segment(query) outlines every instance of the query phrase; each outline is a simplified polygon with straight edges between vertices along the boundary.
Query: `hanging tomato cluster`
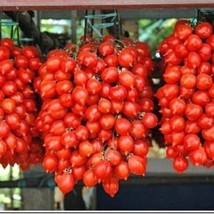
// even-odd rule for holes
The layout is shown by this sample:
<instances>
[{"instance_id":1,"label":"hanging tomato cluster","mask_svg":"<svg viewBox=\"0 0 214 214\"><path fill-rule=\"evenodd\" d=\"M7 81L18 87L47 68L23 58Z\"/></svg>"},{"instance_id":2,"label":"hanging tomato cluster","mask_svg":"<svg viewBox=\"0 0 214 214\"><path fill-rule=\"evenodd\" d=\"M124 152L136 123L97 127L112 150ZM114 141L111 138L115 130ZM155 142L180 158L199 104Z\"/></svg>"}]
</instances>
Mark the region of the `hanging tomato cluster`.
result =
<instances>
[{"instance_id":1,"label":"hanging tomato cluster","mask_svg":"<svg viewBox=\"0 0 214 214\"><path fill-rule=\"evenodd\" d=\"M22 169L27 169L31 163L36 163L41 162L43 155L43 146L38 138L38 133L34 128L34 124L37 114L37 110L36 99L32 84L37 71L41 64L39 54L36 48L32 46L28 46L20 48L14 45L13 41L9 38L5 38L0 41L0 162L5 168L8 164L12 165L16 163L20 165Z\"/></svg>"},{"instance_id":2,"label":"hanging tomato cluster","mask_svg":"<svg viewBox=\"0 0 214 214\"><path fill-rule=\"evenodd\" d=\"M119 180L122 179L126 180L131 174L140 175L144 175L146 170L147 156L150 141L148 137L149 130L157 125L157 117L152 113L154 106L152 98L153 93L148 81L148 74L152 71L153 65L148 45L141 42L134 42L130 40L126 40L126 45L121 41L117 42L112 36L105 36L101 42L92 41L84 43L77 51L73 52L74 57L70 57L67 51L61 50L54 50L49 53L46 61L41 67L39 71L39 76L35 79L34 84L35 90L40 94L43 103L37 119L36 120L35 126L41 133L46 151L43 163L46 172L55 173L55 181L63 193L69 192L73 189L76 182L82 180L85 186L92 187L101 182L105 191L113 197L119 188Z\"/></svg>"},{"instance_id":3,"label":"hanging tomato cluster","mask_svg":"<svg viewBox=\"0 0 214 214\"><path fill-rule=\"evenodd\" d=\"M15 46L11 39L1 39L0 45L0 162L3 166L18 163L24 171L32 164L42 162L47 173L54 173L54 180L64 194L71 192L78 181L82 181L85 186L90 187L101 184L106 193L113 197L119 189L119 180L126 180L132 175L141 176L145 174L147 165L147 155L152 138L155 134L150 131L158 125L158 118L154 113L153 91L150 84L149 77L153 69L153 63L148 45L143 42L135 42L129 39L117 40L113 37L108 35L100 41L95 41L88 37L84 38L80 46L68 43L65 50L54 49L48 53L46 61L42 63L37 49L32 46L19 47ZM206 22L198 23L194 28L187 20L181 20L176 23L173 33L161 43L158 50L164 61L164 70L162 75L164 83L155 93L160 109L160 130L164 137L164 143L167 147L166 154L167 158L173 159L173 167L180 174L188 168L189 161L196 166L202 165L208 167L214 165L214 85L213 81L214 69L214 35L212 25Z\"/></svg>"},{"instance_id":4,"label":"hanging tomato cluster","mask_svg":"<svg viewBox=\"0 0 214 214\"><path fill-rule=\"evenodd\" d=\"M175 25L173 33L162 42L159 47L159 51L165 62L165 66L163 75L164 85L160 87L156 94L161 109L160 111L162 115L160 129L164 136L166 147L167 145L166 157L174 159L173 166L178 173L181 173L187 169L189 160L195 166L203 165L207 167L213 165L214 155L214 104L213 100L214 96L214 85L213 81L214 69L214 37L212 25L207 22L200 22L194 28L187 20L180 20Z\"/></svg>"}]
</instances>

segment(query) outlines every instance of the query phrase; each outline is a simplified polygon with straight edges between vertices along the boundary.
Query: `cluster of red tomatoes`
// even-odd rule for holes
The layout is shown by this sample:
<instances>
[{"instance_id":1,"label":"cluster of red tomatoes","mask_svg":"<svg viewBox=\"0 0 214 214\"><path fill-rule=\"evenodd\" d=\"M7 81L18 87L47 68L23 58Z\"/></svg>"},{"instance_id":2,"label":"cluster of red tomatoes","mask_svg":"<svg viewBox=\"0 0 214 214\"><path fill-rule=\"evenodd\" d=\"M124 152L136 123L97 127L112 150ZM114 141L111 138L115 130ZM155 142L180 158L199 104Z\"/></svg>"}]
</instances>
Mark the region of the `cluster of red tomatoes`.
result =
<instances>
[{"instance_id":1,"label":"cluster of red tomatoes","mask_svg":"<svg viewBox=\"0 0 214 214\"><path fill-rule=\"evenodd\" d=\"M144 176L146 169L148 148L150 144L148 137L149 131L157 125L158 120L155 114L152 113L154 107L153 98L153 93L148 81L148 74L152 71L153 65L148 45L142 42L134 42L130 40L116 41L114 37L110 36L105 36L102 41L89 41L83 44L74 52L72 58L67 51L54 50L49 53L46 62L39 68L39 76L35 79L34 84L35 90L41 95L42 101L42 106L35 124L36 129L40 131L43 139L46 152L43 163L46 172L55 173L55 181L63 193L69 192L73 189L76 182L82 180L85 186L91 187L101 183L105 191L113 197L119 188L119 180L126 180L131 174Z\"/></svg>"},{"instance_id":2,"label":"cluster of red tomatoes","mask_svg":"<svg viewBox=\"0 0 214 214\"><path fill-rule=\"evenodd\" d=\"M214 69L214 37L212 25L206 22L199 23L193 27L188 21L182 20L176 23L173 33L162 42L159 47L159 51L165 61L165 67L163 77L165 84L158 90L156 95L161 109L161 127L160 129L164 136L166 147L167 145L166 157L174 159L173 166L178 173L181 173L187 169L189 160L195 166L203 165L207 167L213 165L214 155L214 104L213 100L214 96L214 85L213 81Z\"/></svg>"},{"instance_id":3,"label":"cluster of red tomatoes","mask_svg":"<svg viewBox=\"0 0 214 214\"><path fill-rule=\"evenodd\" d=\"M16 163L20 164L22 169L27 169L30 163L37 163L42 161L43 155L43 148L41 142L38 138L38 133L34 128L34 124L37 114L37 110L36 99L32 83L37 71L41 64L39 54L36 48L32 46L28 46L21 48L16 47L12 40L7 38L3 38L0 43L0 117L0 162L3 166L12 165Z\"/></svg>"},{"instance_id":4,"label":"cluster of red tomatoes","mask_svg":"<svg viewBox=\"0 0 214 214\"><path fill-rule=\"evenodd\" d=\"M212 166L214 162L214 88L213 80L214 70L214 37L212 25L206 22L199 23L193 27L187 20L181 20L176 23L173 33L161 43L158 50L164 60L163 85L159 87L155 95L158 102L161 117L159 121L154 111L154 96L149 77L153 69L153 63L148 45L143 42L135 42L130 39L117 40L112 36L106 36L99 41L86 37L79 46L72 44L67 45L65 50L56 49L49 52L45 61L41 62L40 55L35 47L27 46L20 48L14 45L11 39L4 38L0 42L0 163L4 165L18 163L24 171L31 163L35 164L41 161L47 173L54 173L55 182L64 194L71 192L77 182L82 181L85 186L90 187L101 184L106 192L113 197L119 189L119 180L126 180L132 175L142 176L146 173L147 156L152 137L152 131L159 124L160 130L164 137L164 141L166 148L166 157L174 159L173 166L177 172L181 173L187 169L189 161L196 166Z\"/></svg>"}]
</instances>

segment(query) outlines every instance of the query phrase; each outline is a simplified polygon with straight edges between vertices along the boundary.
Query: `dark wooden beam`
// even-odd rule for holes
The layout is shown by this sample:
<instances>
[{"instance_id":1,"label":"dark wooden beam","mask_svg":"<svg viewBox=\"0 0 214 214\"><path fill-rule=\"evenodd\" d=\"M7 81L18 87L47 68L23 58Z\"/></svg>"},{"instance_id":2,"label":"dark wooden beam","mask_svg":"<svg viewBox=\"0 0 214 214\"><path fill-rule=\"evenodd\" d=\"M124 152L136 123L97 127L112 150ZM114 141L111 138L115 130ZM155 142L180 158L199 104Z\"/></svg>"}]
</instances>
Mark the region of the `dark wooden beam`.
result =
<instances>
[{"instance_id":1,"label":"dark wooden beam","mask_svg":"<svg viewBox=\"0 0 214 214\"><path fill-rule=\"evenodd\" d=\"M94 9L129 9L152 8L200 8L204 7L210 8L214 8L214 0L202 0L204 1L196 0L188 0L190 1L182 0L152 0L154 1L148 0L107 0L109 1L93 0L88 1L82 0L45 0L47 1L41 0L0 0L0 7L2 11L9 10L43 10L50 9L61 10L59 9L68 10L73 9L82 10L89 9L87 10Z\"/></svg>"}]
</instances>

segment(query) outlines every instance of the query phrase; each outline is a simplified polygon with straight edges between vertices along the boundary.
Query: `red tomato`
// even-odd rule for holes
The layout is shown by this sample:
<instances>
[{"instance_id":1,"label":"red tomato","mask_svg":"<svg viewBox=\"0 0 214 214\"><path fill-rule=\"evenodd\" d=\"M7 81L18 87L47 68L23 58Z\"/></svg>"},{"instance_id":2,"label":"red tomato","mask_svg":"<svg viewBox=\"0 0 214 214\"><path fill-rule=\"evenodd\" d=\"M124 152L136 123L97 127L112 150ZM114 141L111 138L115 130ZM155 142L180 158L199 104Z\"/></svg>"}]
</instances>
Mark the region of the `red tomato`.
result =
<instances>
[{"instance_id":1,"label":"red tomato","mask_svg":"<svg viewBox=\"0 0 214 214\"><path fill-rule=\"evenodd\" d=\"M180 174L184 172L188 167L188 162L186 158L181 156L179 156L175 158L173 164L173 168Z\"/></svg>"},{"instance_id":2,"label":"red tomato","mask_svg":"<svg viewBox=\"0 0 214 214\"><path fill-rule=\"evenodd\" d=\"M201 39L205 39L211 36L213 32L213 28L211 24L207 22L200 22L202 23L198 23L195 28L194 31Z\"/></svg>"},{"instance_id":3,"label":"red tomato","mask_svg":"<svg viewBox=\"0 0 214 214\"><path fill-rule=\"evenodd\" d=\"M182 40L185 40L186 39L192 34L193 30L190 24L187 20L180 20L178 21L177 21L173 32L175 36Z\"/></svg>"}]
</instances>

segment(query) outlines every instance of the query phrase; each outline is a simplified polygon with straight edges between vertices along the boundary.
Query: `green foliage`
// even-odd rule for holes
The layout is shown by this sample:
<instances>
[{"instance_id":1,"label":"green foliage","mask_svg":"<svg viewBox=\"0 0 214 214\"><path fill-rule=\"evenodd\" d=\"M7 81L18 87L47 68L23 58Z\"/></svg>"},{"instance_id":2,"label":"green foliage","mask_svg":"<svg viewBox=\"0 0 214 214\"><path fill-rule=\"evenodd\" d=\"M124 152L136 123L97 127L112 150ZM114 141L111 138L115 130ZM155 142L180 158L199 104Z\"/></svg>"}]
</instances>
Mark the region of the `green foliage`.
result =
<instances>
[{"instance_id":1,"label":"green foliage","mask_svg":"<svg viewBox=\"0 0 214 214\"><path fill-rule=\"evenodd\" d=\"M21 188L1 188L0 195L0 204L3 204L6 208L7 209L19 209L21 206ZM19 166L18 165L14 165L13 167L8 165L6 168L3 168L0 164L0 181L7 181L19 179L21 175Z\"/></svg>"},{"instance_id":2,"label":"green foliage","mask_svg":"<svg viewBox=\"0 0 214 214\"><path fill-rule=\"evenodd\" d=\"M8 19L2 19L0 22L0 38L12 38L16 42L19 37L19 30L18 23L16 22L14 22Z\"/></svg>"},{"instance_id":3,"label":"green foliage","mask_svg":"<svg viewBox=\"0 0 214 214\"><path fill-rule=\"evenodd\" d=\"M138 30L138 40L141 41L146 42L151 47L152 55L153 56L154 56L159 45L161 41L171 34L174 27L175 23L177 20L178 19L140 19L138 22L139 29Z\"/></svg>"}]
</instances>

